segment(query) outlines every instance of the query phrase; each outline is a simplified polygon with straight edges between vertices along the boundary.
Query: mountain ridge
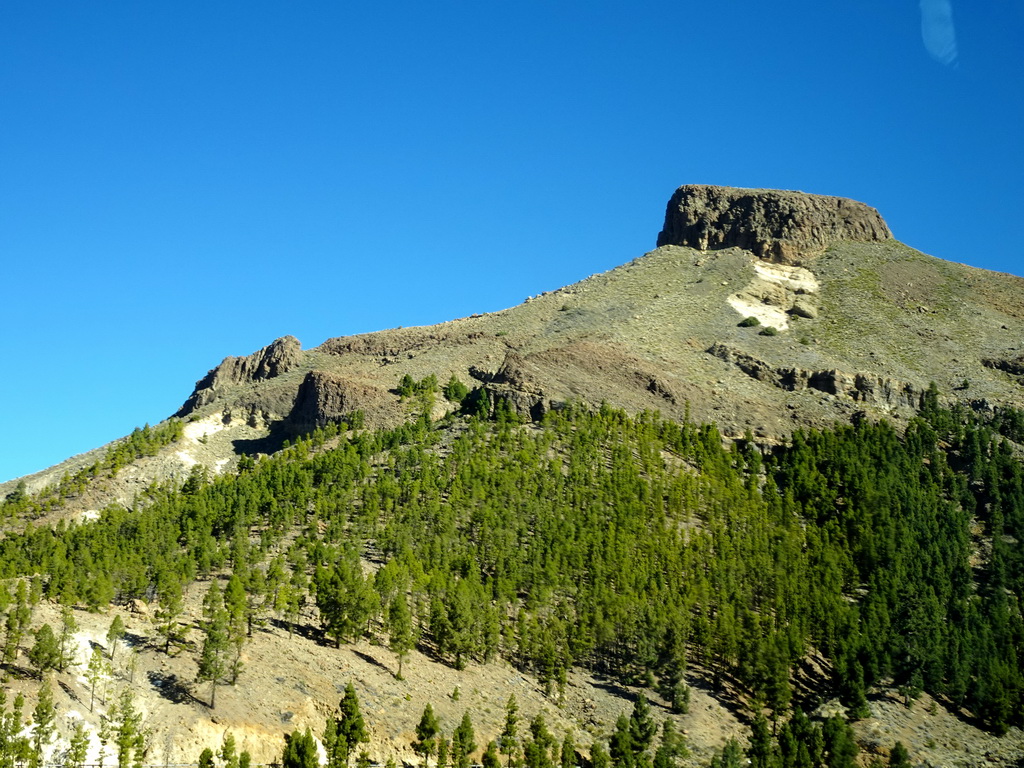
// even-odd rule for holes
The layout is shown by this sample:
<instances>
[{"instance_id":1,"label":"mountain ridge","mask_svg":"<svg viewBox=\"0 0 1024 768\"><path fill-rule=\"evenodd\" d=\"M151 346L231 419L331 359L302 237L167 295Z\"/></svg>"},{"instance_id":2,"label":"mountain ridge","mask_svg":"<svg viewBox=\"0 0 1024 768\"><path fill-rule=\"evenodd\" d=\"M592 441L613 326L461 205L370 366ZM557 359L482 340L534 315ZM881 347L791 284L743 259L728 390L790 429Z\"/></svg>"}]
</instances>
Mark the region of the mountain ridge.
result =
<instances>
[{"instance_id":1,"label":"mountain ridge","mask_svg":"<svg viewBox=\"0 0 1024 768\"><path fill-rule=\"evenodd\" d=\"M605 400L631 411L658 410L667 416L717 422L727 438L750 433L767 442L782 440L795 428L851 419L856 413L901 421L914 413L913 401L934 381L946 398L973 402L978 408L1024 403L1024 377L1013 364L1024 352L1024 279L943 261L917 252L895 240L878 212L859 202L804 193L683 185L670 198L658 247L640 258L568 286L536 295L513 307L434 324L329 338L314 349L302 350L297 338L286 336L247 356L229 357L202 377L177 414L178 418L221 419L228 433L244 428L239 447L224 444L210 465L256 448L271 449L276 442L357 410L365 411L371 426L394 426L406 413L395 388L400 377L457 376L468 384L489 386L531 419L572 399L598 405ZM60 477L53 467L25 478L33 489ZM758 317L759 326L737 327L745 317ZM758 335L767 325L780 331L775 337ZM704 244L705 250L668 242ZM0 486L7 493L18 479Z\"/></svg>"}]
</instances>

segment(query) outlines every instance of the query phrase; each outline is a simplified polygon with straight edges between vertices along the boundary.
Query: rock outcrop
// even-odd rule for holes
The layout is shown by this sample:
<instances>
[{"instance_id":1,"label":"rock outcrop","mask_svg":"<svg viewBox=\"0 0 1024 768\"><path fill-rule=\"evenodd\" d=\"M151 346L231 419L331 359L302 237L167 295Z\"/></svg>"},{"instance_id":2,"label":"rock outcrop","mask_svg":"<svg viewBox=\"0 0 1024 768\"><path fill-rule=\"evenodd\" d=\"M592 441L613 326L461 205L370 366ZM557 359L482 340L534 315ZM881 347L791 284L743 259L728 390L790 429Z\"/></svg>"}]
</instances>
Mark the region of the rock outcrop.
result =
<instances>
[{"instance_id":1,"label":"rock outcrop","mask_svg":"<svg viewBox=\"0 0 1024 768\"><path fill-rule=\"evenodd\" d=\"M664 227L658 237L657 246L676 245L708 250L736 247L751 251L761 259L799 266L839 241L881 242L893 238L890 230L876 210L862 203L847 199L788 191L731 188L700 185L686 185L677 189L668 203Z\"/></svg>"},{"instance_id":2,"label":"rock outcrop","mask_svg":"<svg viewBox=\"0 0 1024 768\"><path fill-rule=\"evenodd\" d=\"M720 343L708 348L708 353L734 365L750 377L787 391L816 390L887 410L898 410L907 409L914 412L919 407L923 390L909 383L894 380L870 373L847 373L834 369L812 371L800 368L774 366L736 349Z\"/></svg>"},{"instance_id":3,"label":"rock outcrop","mask_svg":"<svg viewBox=\"0 0 1024 768\"><path fill-rule=\"evenodd\" d=\"M204 378L198 381L192 394L175 416L182 417L211 402L215 399L218 390L226 386L271 379L284 373L296 365L302 358L301 343L294 336L286 336L276 340L269 345L248 356L237 357L231 356L226 358L215 368L209 371Z\"/></svg>"},{"instance_id":4,"label":"rock outcrop","mask_svg":"<svg viewBox=\"0 0 1024 768\"><path fill-rule=\"evenodd\" d=\"M535 371L531 370L532 366L517 352L509 351L498 371L487 379L487 388L491 393L506 400L513 411L526 418L533 420L539 420L547 410L552 409L552 403L546 398L544 390L536 381L542 377Z\"/></svg>"},{"instance_id":5,"label":"rock outcrop","mask_svg":"<svg viewBox=\"0 0 1024 768\"><path fill-rule=\"evenodd\" d=\"M1005 372L1019 379L1024 383L1024 354L1016 357L996 358L988 358L982 359L982 364L988 368Z\"/></svg>"},{"instance_id":6,"label":"rock outcrop","mask_svg":"<svg viewBox=\"0 0 1024 768\"><path fill-rule=\"evenodd\" d=\"M342 376L319 370L308 372L299 386L293 409L287 418L292 431L304 432L350 415L357 410L363 411L373 424L378 411L390 404L393 399L387 392L377 387Z\"/></svg>"}]
</instances>

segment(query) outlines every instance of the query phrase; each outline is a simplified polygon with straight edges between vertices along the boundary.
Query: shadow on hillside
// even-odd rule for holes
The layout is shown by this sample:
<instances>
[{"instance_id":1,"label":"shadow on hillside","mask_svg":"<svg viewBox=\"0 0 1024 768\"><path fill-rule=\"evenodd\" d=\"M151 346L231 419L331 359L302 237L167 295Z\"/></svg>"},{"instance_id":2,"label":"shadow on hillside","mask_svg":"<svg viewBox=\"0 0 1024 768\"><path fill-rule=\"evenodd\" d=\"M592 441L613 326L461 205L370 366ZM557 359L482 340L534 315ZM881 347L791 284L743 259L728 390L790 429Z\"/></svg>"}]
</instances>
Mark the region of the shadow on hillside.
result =
<instances>
[{"instance_id":1,"label":"shadow on hillside","mask_svg":"<svg viewBox=\"0 0 1024 768\"><path fill-rule=\"evenodd\" d=\"M307 624L295 623L278 618L271 618L270 621L271 626L312 641L317 644L322 645L329 645L333 646L333 642L328 640L322 631Z\"/></svg>"},{"instance_id":2,"label":"shadow on hillside","mask_svg":"<svg viewBox=\"0 0 1024 768\"><path fill-rule=\"evenodd\" d=\"M7 663L2 665L2 669L6 672L6 674L13 678L28 680L31 679L38 679L38 676L35 672L14 663Z\"/></svg>"},{"instance_id":3,"label":"shadow on hillside","mask_svg":"<svg viewBox=\"0 0 1024 768\"><path fill-rule=\"evenodd\" d=\"M712 698L721 706L726 709L744 725L748 726L753 722L750 713L741 703L742 689L734 678L726 673L716 673L702 667L693 665L688 668L686 679L687 684L692 688L698 690Z\"/></svg>"},{"instance_id":4,"label":"shadow on hillside","mask_svg":"<svg viewBox=\"0 0 1024 768\"><path fill-rule=\"evenodd\" d=\"M236 439L232 441L233 448L236 454L242 455L255 456L259 454L271 455L282 449L285 442L295 439L295 431L290 426L286 426L287 420L272 423L268 434L262 438L246 439Z\"/></svg>"},{"instance_id":5,"label":"shadow on hillside","mask_svg":"<svg viewBox=\"0 0 1024 768\"><path fill-rule=\"evenodd\" d=\"M148 642L148 638L138 634L130 632L125 632L121 639L121 641L131 648L140 648L145 646Z\"/></svg>"},{"instance_id":6,"label":"shadow on hillside","mask_svg":"<svg viewBox=\"0 0 1024 768\"><path fill-rule=\"evenodd\" d=\"M62 691L73 701L80 702L79 697L75 691L73 691L67 683L62 680L57 679L58 684Z\"/></svg>"},{"instance_id":7,"label":"shadow on hillside","mask_svg":"<svg viewBox=\"0 0 1024 768\"><path fill-rule=\"evenodd\" d=\"M197 703L206 704L193 696L188 687L187 683L173 673L167 674L157 671L149 671L147 676L151 685L164 698L173 703L179 704L191 701Z\"/></svg>"},{"instance_id":8,"label":"shadow on hillside","mask_svg":"<svg viewBox=\"0 0 1024 768\"><path fill-rule=\"evenodd\" d=\"M627 689L614 681L607 678L595 678L593 683L594 687L604 691L609 694L616 697L628 701L632 701L637 697Z\"/></svg>"},{"instance_id":9,"label":"shadow on hillside","mask_svg":"<svg viewBox=\"0 0 1024 768\"><path fill-rule=\"evenodd\" d=\"M375 658L365 653L358 650L352 649L353 653L362 660L367 663L375 666L385 671L389 674L394 674L394 671Z\"/></svg>"}]
</instances>

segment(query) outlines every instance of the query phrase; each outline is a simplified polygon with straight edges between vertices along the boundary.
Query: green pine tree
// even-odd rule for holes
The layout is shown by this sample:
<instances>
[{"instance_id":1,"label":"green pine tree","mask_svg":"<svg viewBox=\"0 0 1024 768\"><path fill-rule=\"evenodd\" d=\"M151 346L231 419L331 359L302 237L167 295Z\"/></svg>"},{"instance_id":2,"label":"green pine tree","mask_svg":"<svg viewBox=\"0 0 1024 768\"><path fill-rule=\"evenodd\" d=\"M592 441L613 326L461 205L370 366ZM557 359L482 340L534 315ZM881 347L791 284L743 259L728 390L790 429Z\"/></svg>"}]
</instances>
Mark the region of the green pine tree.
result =
<instances>
[{"instance_id":1,"label":"green pine tree","mask_svg":"<svg viewBox=\"0 0 1024 768\"><path fill-rule=\"evenodd\" d=\"M424 756L424 767L429 768L429 758L437 751L437 737L440 730L440 725L429 702L425 708L416 729L417 740L412 744L414 751Z\"/></svg>"}]
</instances>

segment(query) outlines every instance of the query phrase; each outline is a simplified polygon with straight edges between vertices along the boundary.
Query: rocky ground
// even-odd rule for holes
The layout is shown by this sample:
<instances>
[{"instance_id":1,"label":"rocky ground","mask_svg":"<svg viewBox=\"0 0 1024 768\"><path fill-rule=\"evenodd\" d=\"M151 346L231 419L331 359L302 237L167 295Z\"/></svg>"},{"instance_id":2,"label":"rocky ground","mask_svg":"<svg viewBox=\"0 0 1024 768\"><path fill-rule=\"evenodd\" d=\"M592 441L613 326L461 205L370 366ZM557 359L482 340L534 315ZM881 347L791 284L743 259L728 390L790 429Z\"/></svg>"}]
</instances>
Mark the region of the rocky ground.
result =
<instances>
[{"instance_id":1,"label":"rocky ground","mask_svg":"<svg viewBox=\"0 0 1024 768\"><path fill-rule=\"evenodd\" d=\"M186 646L166 656L146 613L119 611L127 630L125 644L115 651L114 673L98 695L93 712L89 712L90 690L83 672L94 643L108 650L106 635L114 614L74 613L79 624L77 666L53 675L62 738L51 751L58 757L76 720L85 720L94 736L90 761L99 763L99 745L95 738L100 716L124 687L131 687L150 734L146 763L157 765L195 762L204 747L218 748L226 731L232 731L241 749L248 749L257 763L269 763L279 758L285 733L308 728L318 737L349 681L355 685L372 737L367 749L373 759L417 765L421 762L411 748L415 727L427 702L435 709L447 736L467 711L474 724L479 752L503 727L506 700L514 693L525 720L543 712L549 728L559 739L570 732L583 753L595 738L605 738L618 715L630 712L636 692L582 672L572 672L563 695L548 689L504 662L470 664L461 672L414 651L405 662L402 681L395 678L396 658L386 647L366 641L336 649L307 628L295 635L275 621L257 630L243 652L244 669L236 685L218 686L215 708L209 708L210 683L194 683L200 632L193 630ZM690 714L677 717L678 725L687 732L694 764L706 762L728 737L740 735L744 728L734 714L706 690L694 687ZM8 680L8 687L25 693L30 713L38 686L23 653ZM35 622L59 626L59 610L44 603L36 608ZM651 702L657 720L670 716L662 701ZM201 588L193 589L189 603L198 611Z\"/></svg>"},{"instance_id":2,"label":"rocky ground","mask_svg":"<svg viewBox=\"0 0 1024 768\"><path fill-rule=\"evenodd\" d=\"M307 728L319 736L350 680L355 686L372 736L366 750L377 763L393 757L399 764L420 765L411 747L416 725L427 702L435 709L448 736L466 711L471 715L480 749L501 731L508 695L515 694L523 718L543 713L550 730L559 738L570 732L583 754L595 738L606 738L618 715L630 712L636 691L582 672L573 672L562 696L505 663L471 664L461 672L414 651L405 662L403 681L395 679L396 659L385 647L366 641L336 649L322 642L311 626L294 635L276 621L256 631L243 652L244 669L236 685L217 687L215 708L209 708L210 683L194 683L200 632L193 630L186 645L169 655L163 653L147 613L120 610L128 635L115 653L114 673L89 712L90 691L83 671L93 643L107 648L106 634L114 615L77 611L78 666L55 676L54 688L62 736L51 751L58 757L76 719L84 720L94 736L90 761L99 763L99 745L95 738L100 716L124 687L131 687L150 735L146 764L163 765L195 762L204 747L218 748L228 730L257 763L271 763L280 757L284 734ZM866 760L872 755L885 756L897 739L909 747L916 765L971 767L987 765L1013 765L1024 756L1024 733L1015 728L1001 739L980 731L924 696L910 707L883 692L872 699L872 716L856 725ZM729 701L711 691L694 674L690 712L674 717L657 697L651 703L656 718L675 717L678 727L686 733L691 753L684 766L705 765L730 736L742 739L746 729ZM22 653L7 686L26 695L30 713L38 686ZM35 623L60 624L57 606L43 604L36 608ZM190 608L198 612L203 584L190 593ZM835 703L822 707L818 714L832 714ZM108 747L104 760L109 764L113 757Z\"/></svg>"}]
</instances>

